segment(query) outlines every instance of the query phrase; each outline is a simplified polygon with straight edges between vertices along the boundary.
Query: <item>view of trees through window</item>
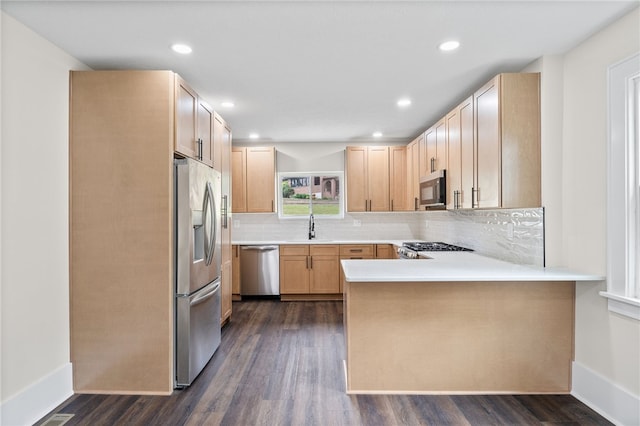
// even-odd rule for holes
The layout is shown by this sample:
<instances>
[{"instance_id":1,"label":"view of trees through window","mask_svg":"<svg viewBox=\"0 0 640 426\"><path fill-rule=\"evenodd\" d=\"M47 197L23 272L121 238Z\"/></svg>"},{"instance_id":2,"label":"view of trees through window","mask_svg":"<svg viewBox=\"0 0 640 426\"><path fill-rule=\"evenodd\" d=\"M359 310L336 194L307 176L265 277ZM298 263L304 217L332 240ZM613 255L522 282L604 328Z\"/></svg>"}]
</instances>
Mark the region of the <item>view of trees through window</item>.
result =
<instances>
[{"instance_id":1,"label":"view of trees through window","mask_svg":"<svg viewBox=\"0 0 640 426\"><path fill-rule=\"evenodd\" d=\"M281 176L282 216L306 216L312 213L315 215L341 215L341 206L340 199L342 189L340 183L340 176L332 175L301 174L295 176L291 175Z\"/></svg>"}]
</instances>

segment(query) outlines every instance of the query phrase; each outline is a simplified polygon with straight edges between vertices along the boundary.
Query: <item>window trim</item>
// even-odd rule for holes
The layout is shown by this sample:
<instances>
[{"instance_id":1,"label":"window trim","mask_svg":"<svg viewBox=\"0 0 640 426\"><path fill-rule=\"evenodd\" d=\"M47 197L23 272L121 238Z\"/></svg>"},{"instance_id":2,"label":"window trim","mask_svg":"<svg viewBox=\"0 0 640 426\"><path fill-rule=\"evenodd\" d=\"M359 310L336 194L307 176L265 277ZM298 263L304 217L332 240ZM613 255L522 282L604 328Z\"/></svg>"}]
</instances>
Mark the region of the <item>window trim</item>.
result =
<instances>
[{"instance_id":1,"label":"window trim","mask_svg":"<svg viewBox=\"0 0 640 426\"><path fill-rule=\"evenodd\" d=\"M608 84L607 187L607 291L599 292L602 296L608 298L608 310L640 321L640 282L640 265L638 265L638 248L637 243L640 232L637 225L640 214L638 207L638 176L640 165L638 158L638 135L640 124L640 103L637 99L640 82L640 52L609 67L607 73Z\"/></svg>"},{"instance_id":2,"label":"window trim","mask_svg":"<svg viewBox=\"0 0 640 426\"><path fill-rule=\"evenodd\" d=\"M282 179L288 177L309 177L310 179L316 176L334 176L338 177L340 181L339 214L333 215L314 214L314 218L326 219L330 220L335 219L344 219L345 215L345 202L344 197L345 179L343 171L314 171L312 172L281 172L277 173L277 186L278 190L277 194L278 198L278 218L284 220L298 220L302 219L307 220L308 216L296 215L284 215L282 189Z\"/></svg>"}]
</instances>

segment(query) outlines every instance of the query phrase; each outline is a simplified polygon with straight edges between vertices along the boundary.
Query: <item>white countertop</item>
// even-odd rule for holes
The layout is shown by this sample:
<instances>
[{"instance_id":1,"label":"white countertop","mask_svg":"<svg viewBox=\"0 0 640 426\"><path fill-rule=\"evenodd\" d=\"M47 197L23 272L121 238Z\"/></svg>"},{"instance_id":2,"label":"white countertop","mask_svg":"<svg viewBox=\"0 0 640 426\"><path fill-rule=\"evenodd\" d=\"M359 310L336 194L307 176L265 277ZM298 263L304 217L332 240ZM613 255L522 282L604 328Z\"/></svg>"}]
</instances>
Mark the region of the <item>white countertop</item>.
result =
<instances>
[{"instance_id":1,"label":"white countertop","mask_svg":"<svg viewBox=\"0 0 640 426\"><path fill-rule=\"evenodd\" d=\"M374 260L341 260L346 282L417 282L496 281L603 281L605 277L597 275L581 273L561 268L549 268L520 265L498 260L473 253L465 252L421 252L420 254L430 258L387 260L380 259Z\"/></svg>"}]
</instances>

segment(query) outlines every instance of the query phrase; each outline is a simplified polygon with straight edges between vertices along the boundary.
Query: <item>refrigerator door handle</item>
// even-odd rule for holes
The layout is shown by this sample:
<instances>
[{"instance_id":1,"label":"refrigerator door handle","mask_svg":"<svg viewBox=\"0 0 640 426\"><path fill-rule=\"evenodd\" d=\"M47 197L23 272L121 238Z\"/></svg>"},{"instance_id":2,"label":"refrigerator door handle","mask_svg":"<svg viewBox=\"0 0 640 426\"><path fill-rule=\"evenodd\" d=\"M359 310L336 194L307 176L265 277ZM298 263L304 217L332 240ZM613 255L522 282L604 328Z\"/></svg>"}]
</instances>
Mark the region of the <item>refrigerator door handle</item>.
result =
<instances>
[{"instance_id":1,"label":"refrigerator door handle","mask_svg":"<svg viewBox=\"0 0 640 426\"><path fill-rule=\"evenodd\" d=\"M218 281L213 287L202 294L197 294L195 298L192 301L191 299L189 304L191 307L199 304L204 302L214 296L220 287L220 283Z\"/></svg>"},{"instance_id":2,"label":"refrigerator door handle","mask_svg":"<svg viewBox=\"0 0 640 426\"><path fill-rule=\"evenodd\" d=\"M212 216L211 225L209 231L209 235L205 234L204 243L206 265L210 265L212 261L215 250L215 245L217 229L217 222L215 201L212 187L210 182L207 181L203 203L203 223L206 231L206 226L208 222L209 211Z\"/></svg>"}]
</instances>

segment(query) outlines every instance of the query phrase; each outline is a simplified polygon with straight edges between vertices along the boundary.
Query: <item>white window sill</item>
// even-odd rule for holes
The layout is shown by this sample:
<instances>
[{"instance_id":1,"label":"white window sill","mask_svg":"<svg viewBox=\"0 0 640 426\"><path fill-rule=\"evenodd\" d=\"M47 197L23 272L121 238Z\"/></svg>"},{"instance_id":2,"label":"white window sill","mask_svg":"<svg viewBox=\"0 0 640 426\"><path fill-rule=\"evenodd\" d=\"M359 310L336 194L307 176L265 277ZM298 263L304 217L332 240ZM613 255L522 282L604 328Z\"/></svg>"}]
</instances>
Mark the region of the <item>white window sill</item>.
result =
<instances>
[{"instance_id":1,"label":"white window sill","mask_svg":"<svg viewBox=\"0 0 640 426\"><path fill-rule=\"evenodd\" d=\"M632 298L611 293L602 290L599 294L608 299L608 310L640 321L640 299Z\"/></svg>"}]
</instances>

